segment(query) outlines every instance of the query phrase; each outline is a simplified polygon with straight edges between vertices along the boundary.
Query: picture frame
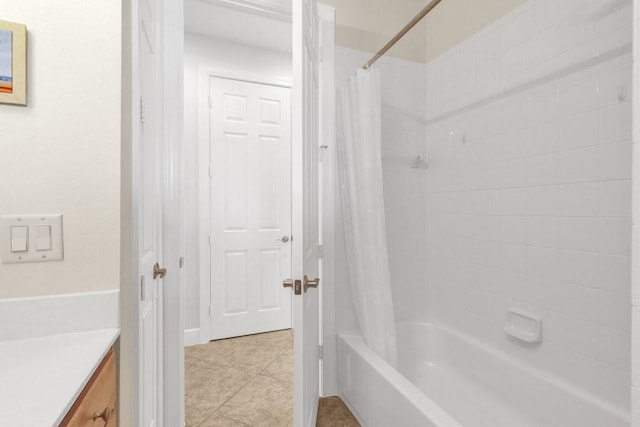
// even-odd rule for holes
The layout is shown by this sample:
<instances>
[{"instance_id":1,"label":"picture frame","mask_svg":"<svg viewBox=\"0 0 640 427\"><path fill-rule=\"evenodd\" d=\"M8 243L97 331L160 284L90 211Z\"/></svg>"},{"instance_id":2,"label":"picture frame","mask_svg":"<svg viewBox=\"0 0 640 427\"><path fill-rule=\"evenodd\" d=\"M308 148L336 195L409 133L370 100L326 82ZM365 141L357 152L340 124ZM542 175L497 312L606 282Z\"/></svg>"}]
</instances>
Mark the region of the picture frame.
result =
<instances>
[{"instance_id":1,"label":"picture frame","mask_svg":"<svg viewBox=\"0 0 640 427\"><path fill-rule=\"evenodd\" d=\"M0 103L20 105L26 105L27 97L27 75L26 70L27 56L27 30L26 25L7 21L0 20Z\"/></svg>"}]
</instances>

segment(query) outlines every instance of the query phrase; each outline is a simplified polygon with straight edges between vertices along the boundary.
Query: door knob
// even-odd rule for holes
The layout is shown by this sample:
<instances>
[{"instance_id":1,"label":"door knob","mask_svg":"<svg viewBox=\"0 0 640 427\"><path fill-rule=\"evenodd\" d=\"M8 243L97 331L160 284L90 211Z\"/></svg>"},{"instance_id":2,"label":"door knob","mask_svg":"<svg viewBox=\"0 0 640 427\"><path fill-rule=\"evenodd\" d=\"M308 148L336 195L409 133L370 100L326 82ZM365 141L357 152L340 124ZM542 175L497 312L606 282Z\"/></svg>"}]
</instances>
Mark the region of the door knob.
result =
<instances>
[{"instance_id":1,"label":"door knob","mask_svg":"<svg viewBox=\"0 0 640 427\"><path fill-rule=\"evenodd\" d=\"M167 272L166 268L160 268L159 263L155 263L155 264L153 267L153 278L155 279L159 278L157 277L163 278L165 277Z\"/></svg>"},{"instance_id":2,"label":"door knob","mask_svg":"<svg viewBox=\"0 0 640 427\"><path fill-rule=\"evenodd\" d=\"M290 240L289 237L290 236L285 235L280 238L276 239L276 241L280 241L284 243L288 242Z\"/></svg>"},{"instance_id":3,"label":"door knob","mask_svg":"<svg viewBox=\"0 0 640 427\"><path fill-rule=\"evenodd\" d=\"M304 292L306 293L309 287L310 288L316 288L319 286L320 280L319 278L313 279L314 280L309 279L305 274L304 278L303 283Z\"/></svg>"},{"instance_id":4,"label":"door knob","mask_svg":"<svg viewBox=\"0 0 640 427\"><path fill-rule=\"evenodd\" d=\"M113 414L114 410L108 407L106 407L102 412L102 413L95 412L93 416L94 423L97 419L101 419L105 422L105 426L108 424Z\"/></svg>"}]
</instances>

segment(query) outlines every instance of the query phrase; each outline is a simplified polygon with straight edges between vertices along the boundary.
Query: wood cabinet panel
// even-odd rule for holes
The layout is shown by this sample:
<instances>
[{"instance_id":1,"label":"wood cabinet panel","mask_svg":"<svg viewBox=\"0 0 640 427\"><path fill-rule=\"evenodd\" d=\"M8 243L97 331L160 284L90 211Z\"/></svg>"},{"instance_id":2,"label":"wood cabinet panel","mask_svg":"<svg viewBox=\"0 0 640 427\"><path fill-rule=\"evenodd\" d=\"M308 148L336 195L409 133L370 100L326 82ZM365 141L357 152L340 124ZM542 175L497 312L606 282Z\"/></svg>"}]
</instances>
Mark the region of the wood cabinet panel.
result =
<instances>
[{"instance_id":1,"label":"wood cabinet panel","mask_svg":"<svg viewBox=\"0 0 640 427\"><path fill-rule=\"evenodd\" d=\"M116 427L117 423L116 406L116 375L115 358L113 349L110 349L98 368L85 387L67 415L61 424L62 427ZM102 418L97 416L102 414Z\"/></svg>"}]
</instances>

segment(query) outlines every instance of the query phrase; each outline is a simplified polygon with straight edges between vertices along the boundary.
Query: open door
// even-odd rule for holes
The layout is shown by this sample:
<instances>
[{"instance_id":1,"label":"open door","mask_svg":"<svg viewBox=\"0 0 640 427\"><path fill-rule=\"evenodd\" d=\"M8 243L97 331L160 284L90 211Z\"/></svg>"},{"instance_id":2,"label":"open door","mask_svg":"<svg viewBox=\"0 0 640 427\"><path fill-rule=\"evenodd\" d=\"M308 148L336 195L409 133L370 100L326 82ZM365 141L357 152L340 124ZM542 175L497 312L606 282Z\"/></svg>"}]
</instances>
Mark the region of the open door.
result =
<instances>
[{"instance_id":1,"label":"open door","mask_svg":"<svg viewBox=\"0 0 640 427\"><path fill-rule=\"evenodd\" d=\"M183 0L130 0L122 2L122 144L121 303L121 335L119 345L119 384L118 425L142 427L183 426L184 422L183 317L182 312L183 288L182 283L183 247L182 190L183 86Z\"/></svg>"},{"instance_id":2,"label":"open door","mask_svg":"<svg viewBox=\"0 0 640 427\"><path fill-rule=\"evenodd\" d=\"M293 286L294 370L294 426L299 427L315 426L319 391L319 292L316 288L319 283L320 242L319 155L319 38L317 0L293 0L292 17L293 45L292 49L293 71L292 115L292 263L293 281L284 284Z\"/></svg>"}]
</instances>

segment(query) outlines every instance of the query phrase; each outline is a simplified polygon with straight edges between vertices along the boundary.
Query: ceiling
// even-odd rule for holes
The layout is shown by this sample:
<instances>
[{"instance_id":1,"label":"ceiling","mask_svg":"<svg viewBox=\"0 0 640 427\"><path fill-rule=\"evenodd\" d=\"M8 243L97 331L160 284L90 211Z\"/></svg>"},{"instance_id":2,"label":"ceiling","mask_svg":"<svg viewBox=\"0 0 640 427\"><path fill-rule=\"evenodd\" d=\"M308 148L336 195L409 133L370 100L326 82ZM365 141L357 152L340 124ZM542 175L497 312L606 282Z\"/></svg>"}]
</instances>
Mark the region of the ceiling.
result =
<instances>
[{"instance_id":1,"label":"ceiling","mask_svg":"<svg viewBox=\"0 0 640 427\"><path fill-rule=\"evenodd\" d=\"M185 0L185 31L285 52L291 52L291 26L286 16L290 14L291 0ZM426 62L438 56L520 5L527 0L443 0L438 6L407 34L389 51L389 55L420 62ZM336 43L340 46L372 52L376 52L384 45L427 4L428 0L320 0L320 2L336 8ZM252 14L240 12L247 7L257 12Z\"/></svg>"}]
</instances>

